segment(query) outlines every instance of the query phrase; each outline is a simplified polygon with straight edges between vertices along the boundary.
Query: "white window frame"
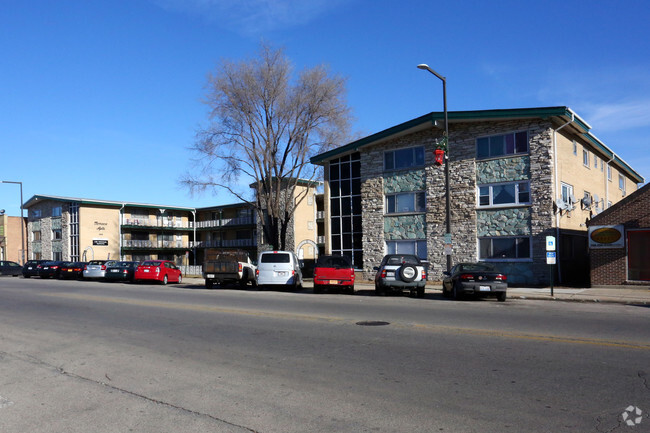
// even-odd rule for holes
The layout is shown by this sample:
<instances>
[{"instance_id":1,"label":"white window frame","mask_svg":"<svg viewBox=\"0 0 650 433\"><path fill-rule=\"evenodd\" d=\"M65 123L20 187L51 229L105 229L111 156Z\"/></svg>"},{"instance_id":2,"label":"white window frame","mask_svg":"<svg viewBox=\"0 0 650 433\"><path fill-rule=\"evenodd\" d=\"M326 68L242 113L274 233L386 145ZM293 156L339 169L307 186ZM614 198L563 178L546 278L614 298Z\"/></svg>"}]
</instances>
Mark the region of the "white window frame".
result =
<instances>
[{"instance_id":1,"label":"white window frame","mask_svg":"<svg viewBox=\"0 0 650 433\"><path fill-rule=\"evenodd\" d=\"M612 182L612 170L610 165L608 163L607 168L607 177L608 181Z\"/></svg>"},{"instance_id":2,"label":"white window frame","mask_svg":"<svg viewBox=\"0 0 650 433\"><path fill-rule=\"evenodd\" d=\"M619 172L619 189L623 192L621 193L626 193L626 183L625 178L622 173L621 175Z\"/></svg>"},{"instance_id":3,"label":"white window frame","mask_svg":"<svg viewBox=\"0 0 650 433\"><path fill-rule=\"evenodd\" d=\"M412 240L391 240L387 241L385 246L386 250L386 254L414 254L422 260L427 260L427 243L426 239L414 239ZM399 246L406 247L409 245L413 246L413 248L404 249L400 250Z\"/></svg>"},{"instance_id":4,"label":"white window frame","mask_svg":"<svg viewBox=\"0 0 650 433\"><path fill-rule=\"evenodd\" d=\"M391 194L386 194L385 199L385 214L401 214L426 213L426 195L424 191L410 191L408 192L403 192ZM413 205L413 210L397 210L396 206L398 201L398 196L411 196ZM396 210L391 210L389 204L389 199L394 197L395 201L394 205ZM422 209L418 209L419 197L422 196L424 203Z\"/></svg>"},{"instance_id":5,"label":"white window frame","mask_svg":"<svg viewBox=\"0 0 650 433\"><path fill-rule=\"evenodd\" d=\"M589 152L587 149L583 149L583 165L588 168L590 168L590 163Z\"/></svg>"},{"instance_id":6,"label":"white window frame","mask_svg":"<svg viewBox=\"0 0 650 433\"><path fill-rule=\"evenodd\" d=\"M484 208L497 207L495 208L516 206L523 205L530 205L532 201L530 189L530 181L518 181L514 182L508 182L488 184L479 185L477 189L477 201L478 207ZM511 203L506 203L494 204L494 187L502 186L504 185L514 185L515 189L514 194L515 201ZM528 201L521 201L520 198L521 194L528 192ZM481 204L481 198L488 196L488 204ZM481 188L488 188L488 194L481 194ZM527 191L520 191L520 185L526 185Z\"/></svg>"},{"instance_id":7,"label":"white window frame","mask_svg":"<svg viewBox=\"0 0 650 433\"><path fill-rule=\"evenodd\" d=\"M573 193L573 186L564 182L561 182L561 193L562 199L565 203L569 203L569 197L574 194Z\"/></svg>"}]
</instances>

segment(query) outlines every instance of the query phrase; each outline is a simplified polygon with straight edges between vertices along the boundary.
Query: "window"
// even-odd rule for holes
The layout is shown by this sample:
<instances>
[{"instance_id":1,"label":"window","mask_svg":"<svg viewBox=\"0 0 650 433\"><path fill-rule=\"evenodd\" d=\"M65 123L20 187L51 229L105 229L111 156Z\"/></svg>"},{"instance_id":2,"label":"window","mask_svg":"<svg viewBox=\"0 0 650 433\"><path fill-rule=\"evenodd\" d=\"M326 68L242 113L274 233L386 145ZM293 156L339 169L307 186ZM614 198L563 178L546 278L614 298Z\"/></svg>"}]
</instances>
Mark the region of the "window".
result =
<instances>
[{"instance_id":1,"label":"window","mask_svg":"<svg viewBox=\"0 0 650 433\"><path fill-rule=\"evenodd\" d=\"M623 192L625 192L625 179L623 175L621 174L618 175L618 179L619 189Z\"/></svg>"},{"instance_id":2,"label":"window","mask_svg":"<svg viewBox=\"0 0 650 433\"><path fill-rule=\"evenodd\" d=\"M583 165L587 167L589 167L589 152L585 149L583 149Z\"/></svg>"},{"instance_id":3,"label":"window","mask_svg":"<svg viewBox=\"0 0 650 433\"><path fill-rule=\"evenodd\" d=\"M494 237L490 238L483 238L479 239L479 260L502 259L529 259L531 256L530 248L531 244L529 237Z\"/></svg>"},{"instance_id":4,"label":"window","mask_svg":"<svg viewBox=\"0 0 650 433\"><path fill-rule=\"evenodd\" d=\"M519 132L480 138L477 139L477 159L492 158L496 157L526 153L528 152L528 132L526 131Z\"/></svg>"},{"instance_id":5,"label":"window","mask_svg":"<svg viewBox=\"0 0 650 433\"><path fill-rule=\"evenodd\" d=\"M42 214L41 210L39 209L33 209L35 210L31 210L30 212L32 216L32 217L36 219L41 218Z\"/></svg>"},{"instance_id":6,"label":"window","mask_svg":"<svg viewBox=\"0 0 650 433\"><path fill-rule=\"evenodd\" d=\"M577 155L577 143L575 140L572 142L573 148L573 154L576 155Z\"/></svg>"},{"instance_id":7,"label":"window","mask_svg":"<svg viewBox=\"0 0 650 433\"><path fill-rule=\"evenodd\" d=\"M52 217L61 217L62 213L62 208L61 206L57 206L52 208Z\"/></svg>"},{"instance_id":8,"label":"window","mask_svg":"<svg viewBox=\"0 0 650 433\"><path fill-rule=\"evenodd\" d=\"M600 162L600 164L601 172L605 171L604 170L604 160L601 159Z\"/></svg>"},{"instance_id":9,"label":"window","mask_svg":"<svg viewBox=\"0 0 650 433\"><path fill-rule=\"evenodd\" d=\"M594 163L594 168L598 169L598 159L597 155L594 154L594 159L593 157Z\"/></svg>"},{"instance_id":10,"label":"window","mask_svg":"<svg viewBox=\"0 0 650 433\"><path fill-rule=\"evenodd\" d=\"M407 192L405 193L401 193L389 195L386 196L386 213L395 213L418 212L425 212L425 192Z\"/></svg>"},{"instance_id":11,"label":"window","mask_svg":"<svg viewBox=\"0 0 650 433\"><path fill-rule=\"evenodd\" d=\"M60 229L53 229L52 232L52 239L55 240L61 240L62 238L62 230Z\"/></svg>"},{"instance_id":12,"label":"window","mask_svg":"<svg viewBox=\"0 0 650 433\"><path fill-rule=\"evenodd\" d=\"M501 184L496 184L479 186L479 206L494 206L520 204L530 204L530 185L528 181L524 182Z\"/></svg>"},{"instance_id":13,"label":"window","mask_svg":"<svg viewBox=\"0 0 650 433\"><path fill-rule=\"evenodd\" d=\"M609 181L612 181L612 175L611 166L608 165L607 168L607 177Z\"/></svg>"},{"instance_id":14,"label":"window","mask_svg":"<svg viewBox=\"0 0 650 433\"><path fill-rule=\"evenodd\" d=\"M56 261L62 261L63 258L62 253L63 252L53 252L53 260Z\"/></svg>"},{"instance_id":15,"label":"window","mask_svg":"<svg viewBox=\"0 0 650 433\"><path fill-rule=\"evenodd\" d=\"M32 241L36 242L41 241L41 232L39 231L33 231L32 234Z\"/></svg>"},{"instance_id":16,"label":"window","mask_svg":"<svg viewBox=\"0 0 650 433\"><path fill-rule=\"evenodd\" d=\"M362 268L363 264L362 226L361 185L361 169L360 152L340 157L329 162L330 207L331 247L332 254L349 257L356 268Z\"/></svg>"},{"instance_id":17,"label":"window","mask_svg":"<svg viewBox=\"0 0 650 433\"><path fill-rule=\"evenodd\" d=\"M395 170L413 167L422 166L424 165L424 146L416 147L384 152L385 170Z\"/></svg>"},{"instance_id":18,"label":"window","mask_svg":"<svg viewBox=\"0 0 650 433\"><path fill-rule=\"evenodd\" d=\"M561 187L562 201L566 203L570 203L574 201L573 198L573 187L570 185L562 182Z\"/></svg>"},{"instance_id":19,"label":"window","mask_svg":"<svg viewBox=\"0 0 650 433\"><path fill-rule=\"evenodd\" d=\"M398 241L386 241L387 254L410 254L417 255L420 259L425 260L427 259L427 249L426 240L411 240L405 241L402 240Z\"/></svg>"}]
</instances>

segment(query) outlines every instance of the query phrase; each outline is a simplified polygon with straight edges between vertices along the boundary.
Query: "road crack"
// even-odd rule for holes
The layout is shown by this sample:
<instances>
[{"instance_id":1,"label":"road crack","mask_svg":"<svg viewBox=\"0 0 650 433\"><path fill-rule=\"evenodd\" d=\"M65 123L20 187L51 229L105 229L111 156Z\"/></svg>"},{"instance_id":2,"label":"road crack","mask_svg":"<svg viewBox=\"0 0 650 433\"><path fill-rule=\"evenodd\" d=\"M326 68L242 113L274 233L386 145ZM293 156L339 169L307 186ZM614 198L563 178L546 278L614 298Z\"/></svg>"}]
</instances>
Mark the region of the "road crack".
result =
<instances>
[{"instance_id":1,"label":"road crack","mask_svg":"<svg viewBox=\"0 0 650 433\"><path fill-rule=\"evenodd\" d=\"M262 433L257 430L241 425L236 424L207 413L200 412L157 399L109 384L103 381L82 376L72 372L68 371L61 367L53 365L45 361L31 355L25 354L21 356L5 352L0 352L0 359L7 357L31 363L35 365L53 370L64 376L78 380L102 386L109 389L156 404L170 408L195 416L206 418L237 428L245 430L252 433ZM105 377L110 381L111 379L106 373Z\"/></svg>"}]
</instances>

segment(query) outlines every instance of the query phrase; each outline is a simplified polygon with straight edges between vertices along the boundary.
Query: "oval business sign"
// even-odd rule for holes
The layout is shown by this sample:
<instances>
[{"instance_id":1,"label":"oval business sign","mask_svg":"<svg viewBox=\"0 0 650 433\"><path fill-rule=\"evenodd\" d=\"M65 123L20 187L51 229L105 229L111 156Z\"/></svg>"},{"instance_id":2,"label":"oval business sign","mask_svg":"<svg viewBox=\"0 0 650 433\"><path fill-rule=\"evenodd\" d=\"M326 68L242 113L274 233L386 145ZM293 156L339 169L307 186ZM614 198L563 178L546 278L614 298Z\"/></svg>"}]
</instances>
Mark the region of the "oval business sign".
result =
<instances>
[{"instance_id":1,"label":"oval business sign","mask_svg":"<svg viewBox=\"0 0 650 433\"><path fill-rule=\"evenodd\" d=\"M611 244L617 242L622 236L620 231L614 228L610 227L604 227L594 230L591 234L591 239L596 242L603 244Z\"/></svg>"}]
</instances>

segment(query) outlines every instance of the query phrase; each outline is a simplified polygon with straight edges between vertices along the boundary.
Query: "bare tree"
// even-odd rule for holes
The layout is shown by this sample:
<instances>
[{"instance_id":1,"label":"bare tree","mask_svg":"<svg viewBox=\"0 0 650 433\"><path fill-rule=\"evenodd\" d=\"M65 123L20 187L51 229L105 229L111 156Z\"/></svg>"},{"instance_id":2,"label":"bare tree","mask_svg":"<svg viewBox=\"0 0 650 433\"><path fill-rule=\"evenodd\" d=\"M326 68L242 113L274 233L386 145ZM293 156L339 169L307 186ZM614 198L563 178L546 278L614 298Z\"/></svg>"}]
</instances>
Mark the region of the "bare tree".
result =
<instances>
[{"instance_id":1,"label":"bare tree","mask_svg":"<svg viewBox=\"0 0 650 433\"><path fill-rule=\"evenodd\" d=\"M265 236L274 249L285 249L287 233L296 205L306 197L306 189L296 187L316 179L319 168L309 163L310 157L343 142L347 137L351 114L345 100L345 78L329 75L327 67L319 66L303 70L292 80L292 66L282 50L262 44L258 58L239 62L223 61L215 73L209 76L205 103L211 108L208 126L199 130L193 148L198 153L199 171L187 174L181 181L193 191L226 189L236 197L253 205L261 218ZM251 199L251 186L254 193Z\"/></svg>"}]
</instances>

